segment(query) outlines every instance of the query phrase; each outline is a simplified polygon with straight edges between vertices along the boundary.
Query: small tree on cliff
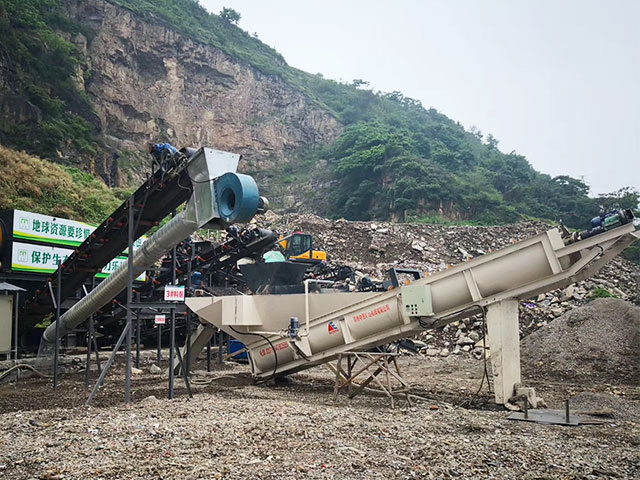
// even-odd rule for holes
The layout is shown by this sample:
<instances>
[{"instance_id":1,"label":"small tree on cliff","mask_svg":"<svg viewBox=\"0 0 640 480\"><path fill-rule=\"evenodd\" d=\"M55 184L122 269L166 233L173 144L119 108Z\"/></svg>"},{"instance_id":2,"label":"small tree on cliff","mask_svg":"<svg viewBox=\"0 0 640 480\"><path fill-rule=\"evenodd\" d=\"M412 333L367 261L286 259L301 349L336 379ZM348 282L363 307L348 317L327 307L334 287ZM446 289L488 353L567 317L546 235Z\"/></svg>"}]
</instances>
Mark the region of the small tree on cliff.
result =
<instances>
[{"instance_id":1,"label":"small tree on cliff","mask_svg":"<svg viewBox=\"0 0 640 480\"><path fill-rule=\"evenodd\" d=\"M232 24L237 25L241 18L241 14L232 8L223 7L219 14L222 19Z\"/></svg>"}]
</instances>

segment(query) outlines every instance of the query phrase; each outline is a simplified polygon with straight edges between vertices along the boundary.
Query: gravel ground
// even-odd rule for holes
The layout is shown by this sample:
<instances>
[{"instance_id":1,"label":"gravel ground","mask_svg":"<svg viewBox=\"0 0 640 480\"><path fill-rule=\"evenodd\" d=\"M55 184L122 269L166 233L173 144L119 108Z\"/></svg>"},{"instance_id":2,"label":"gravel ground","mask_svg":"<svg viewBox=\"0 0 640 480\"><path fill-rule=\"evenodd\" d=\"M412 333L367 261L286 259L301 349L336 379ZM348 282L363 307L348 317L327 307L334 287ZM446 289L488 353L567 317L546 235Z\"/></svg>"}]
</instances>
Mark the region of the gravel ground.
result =
<instances>
[{"instance_id":1,"label":"gravel ground","mask_svg":"<svg viewBox=\"0 0 640 480\"><path fill-rule=\"evenodd\" d=\"M195 375L200 381L193 399L188 401L184 388L178 383L176 400L166 400L166 380L146 372L134 378L133 404L122 404L122 370L120 366L109 378L94 407L82 407L87 395L81 373L64 375L59 393L52 393L50 381L35 378L0 387L0 477L14 479L117 479L128 478L181 479L300 478L454 478L539 479L638 478L640 392L636 387L533 382L552 408L559 408L563 399L570 396L574 409L614 408L615 416L604 425L572 427L546 426L506 420L507 413L487 408L462 408L457 404L489 398L485 391L475 396L482 374L482 363L467 357L443 358L400 357L401 368L415 393L427 398L410 408L403 399L393 411L385 398L367 392L349 401L341 396L335 404L332 393L332 375L322 366L290 377L286 383L275 386L253 386L245 365L230 365L208 375Z\"/></svg>"}]
</instances>

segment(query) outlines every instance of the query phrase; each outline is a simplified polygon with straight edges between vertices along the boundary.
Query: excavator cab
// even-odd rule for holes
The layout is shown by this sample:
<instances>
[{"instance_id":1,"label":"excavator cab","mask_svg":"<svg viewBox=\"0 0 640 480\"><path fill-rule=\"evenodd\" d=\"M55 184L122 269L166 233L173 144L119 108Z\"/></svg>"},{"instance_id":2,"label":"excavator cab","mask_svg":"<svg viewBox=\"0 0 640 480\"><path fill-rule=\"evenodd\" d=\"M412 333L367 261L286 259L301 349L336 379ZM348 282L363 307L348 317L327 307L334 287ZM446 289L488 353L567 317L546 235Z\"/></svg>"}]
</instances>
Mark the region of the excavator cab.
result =
<instances>
[{"instance_id":1,"label":"excavator cab","mask_svg":"<svg viewBox=\"0 0 640 480\"><path fill-rule=\"evenodd\" d=\"M313 250L313 240L311 234L305 234L300 232L296 232L286 237L281 238L278 242L284 253L286 259L295 262L299 262L313 264L322 262L327 260L327 255L325 251L317 250Z\"/></svg>"}]
</instances>

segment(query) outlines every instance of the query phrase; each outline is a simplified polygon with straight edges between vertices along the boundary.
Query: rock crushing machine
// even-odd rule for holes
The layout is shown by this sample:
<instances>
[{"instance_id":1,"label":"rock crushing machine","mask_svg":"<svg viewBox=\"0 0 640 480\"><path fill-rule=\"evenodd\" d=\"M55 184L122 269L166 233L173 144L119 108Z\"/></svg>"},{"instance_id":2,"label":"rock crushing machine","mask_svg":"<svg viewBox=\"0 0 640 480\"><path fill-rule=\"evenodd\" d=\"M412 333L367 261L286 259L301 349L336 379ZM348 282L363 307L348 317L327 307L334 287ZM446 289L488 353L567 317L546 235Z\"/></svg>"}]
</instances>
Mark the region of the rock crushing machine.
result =
<instances>
[{"instance_id":1,"label":"rock crushing machine","mask_svg":"<svg viewBox=\"0 0 640 480\"><path fill-rule=\"evenodd\" d=\"M560 228L554 229L435 274L385 292L357 293L319 293L188 298L185 304L201 318L200 337L206 338L207 325L218 327L246 344L254 377L259 380L292 373L333 360L341 353L366 349L411 336L422 330L438 328L455 321L481 313L485 315L496 402L502 404L507 402L520 382L520 367L518 301L530 298L540 293L565 286L592 276L605 264L640 237L632 222L633 216L630 210L620 210L594 219L591 230L572 234ZM192 340L192 354L205 343L196 336Z\"/></svg>"},{"instance_id":2,"label":"rock crushing machine","mask_svg":"<svg viewBox=\"0 0 640 480\"><path fill-rule=\"evenodd\" d=\"M176 181L176 189L191 193L185 208L161 228L133 253L133 267L131 273L127 263L123 263L115 272L61 316L58 327L60 337L83 322L92 314L109 302L125 289L129 281L143 272L158 260L174 246L200 228L223 229L235 223L245 223L250 221L255 214L267 208L268 202L260 196L255 180L251 176L235 173L241 155L205 148L201 148L190 153L184 169L192 188L179 184L180 176ZM53 322L45 331L42 337L41 350L46 352L50 346L55 345L57 322Z\"/></svg>"}]
</instances>

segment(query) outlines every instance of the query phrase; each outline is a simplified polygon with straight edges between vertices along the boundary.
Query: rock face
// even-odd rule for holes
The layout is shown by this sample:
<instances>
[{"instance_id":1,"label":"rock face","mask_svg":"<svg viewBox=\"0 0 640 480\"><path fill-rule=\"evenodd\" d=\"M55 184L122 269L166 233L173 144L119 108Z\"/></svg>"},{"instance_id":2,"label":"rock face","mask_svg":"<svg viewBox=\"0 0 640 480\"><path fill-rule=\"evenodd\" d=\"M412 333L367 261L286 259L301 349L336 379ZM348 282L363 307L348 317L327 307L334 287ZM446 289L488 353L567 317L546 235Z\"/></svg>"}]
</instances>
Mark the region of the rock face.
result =
<instances>
[{"instance_id":1,"label":"rock face","mask_svg":"<svg viewBox=\"0 0 640 480\"><path fill-rule=\"evenodd\" d=\"M0 52L0 122L7 124L19 124L25 122L31 122L35 123L40 121L41 115L39 109L28 101L27 95L22 86L15 70L11 65L7 58Z\"/></svg>"},{"instance_id":2,"label":"rock face","mask_svg":"<svg viewBox=\"0 0 640 480\"><path fill-rule=\"evenodd\" d=\"M157 22L146 21L132 12L103 0L65 0L64 5L68 16L96 32L90 42L80 34L71 39L86 57L86 70L78 75L78 86L89 94L99 118L105 141L114 149L139 152L146 141L165 140L180 146L205 145L244 154L244 168L252 171L269 167L288 159L288 154L300 147L333 140L341 132L341 125L330 115L279 78L264 75L251 66L241 63L215 47L199 43Z\"/></svg>"}]
</instances>

